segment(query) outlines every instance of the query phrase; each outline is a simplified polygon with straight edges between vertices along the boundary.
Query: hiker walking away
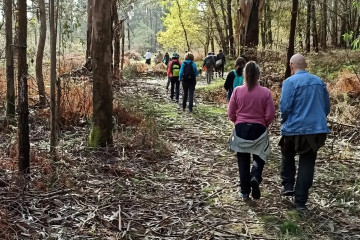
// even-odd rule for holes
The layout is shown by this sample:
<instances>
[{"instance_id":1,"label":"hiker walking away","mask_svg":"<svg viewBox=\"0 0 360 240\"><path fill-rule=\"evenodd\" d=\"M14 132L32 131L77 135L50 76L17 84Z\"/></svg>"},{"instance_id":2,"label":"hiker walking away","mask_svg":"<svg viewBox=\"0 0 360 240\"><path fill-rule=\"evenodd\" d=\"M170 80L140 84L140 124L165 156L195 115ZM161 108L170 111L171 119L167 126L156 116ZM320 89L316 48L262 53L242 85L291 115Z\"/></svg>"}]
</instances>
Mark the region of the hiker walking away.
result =
<instances>
[{"instance_id":1,"label":"hiker walking away","mask_svg":"<svg viewBox=\"0 0 360 240\"><path fill-rule=\"evenodd\" d=\"M226 100L229 101L230 101L231 96L234 89L239 86L243 85L243 70L245 66L246 62L242 57L240 57L236 59L235 66L234 70L229 73L226 78L226 80L224 84L224 87L226 91Z\"/></svg>"},{"instance_id":2,"label":"hiker walking away","mask_svg":"<svg viewBox=\"0 0 360 240\"><path fill-rule=\"evenodd\" d=\"M215 66L215 61L214 56L210 51L203 61L203 69L205 66L206 74L206 79L208 84L210 84L211 81L213 76L213 70Z\"/></svg>"},{"instance_id":3,"label":"hiker walking away","mask_svg":"<svg viewBox=\"0 0 360 240\"><path fill-rule=\"evenodd\" d=\"M281 195L290 196L295 195L295 205L298 210L305 210L308 199L309 191L312 185L314 174L315 163L318 149L325 145L326 136L330 131L327 125L327 116L330 111L330 104L329 95L324 82L318 77L305 71L307 64L304 56L300 54L295 54L290 60L290 67L292 76L287 79L283 82L280 102L281 124L281 139L279 143L282 154L282 165L281 176L283 189ZM299 154L299 163L296 181L295 180L296 171L295 158L295 154Z\"/></svg>"},{"instance_id":4,"label":"hiker walking away","mask_svg":"<svg viewBox=\"0 0 360 240\"><path fill-rule=\"evenodd\" d=\"M194 60L194 56L191 52L187 52L185 56L185 61L181 64L180 73L180 81L182 82L183 90L183 112L184 110L185 112L187 99L189 100L189 112L193 112L193 107L194 95L196 83L196 78L198 75L197 67L195 63L193 62Z\"/></svg>"},{"instance_id":5,"label":"hiker walking away","mask_svg":"<svg viewBox=\"0 0 360 240\"><path fill-rule=\"evenodd\" d=\"M226 59L225 55L222 50L219 50L219 52L216 57L216 65L215 63L216 70L219 74L220 77L220 73L222 78L223 78L224 74L224 69L226 61Z\"/></svg>"},{"instance_id":6,"label":"hiker walking away","mask_svg":"<svg viewBox=\"0 0 360 240\"><path fill-rule=\"evenodd\" d=\"M168 53L169 52L166 52L162 61L167 67L170 61L170 57Z\"/></svg>"},{"instance_id":7,"label":"hiker walking away","mask_svg":"<svg viewBox=\"0 0 360 240\"><path fill-rule=\"evenodd\" d=\"M170 96L171 100L174 100L174 92L175 94L175 98L177 103L179 102L180 84L179 78L180 72L181 63L179 60L179 54L175 53L174 53L172 57L172 61L169 62L168 70L167 73L169 78L171 82L171 86L170 90L171 90Z\"/></svg>"},{"instance_id":8,"label":"hiker walking away","mask_svg":"<svg viewBox=\"0 0 360 240\"><path fill-rule=\"evenodd\" d=\"M147 50L147 51L144 56L146 60L145 61L146 64L150 65L151 63L151 55L150 50Z\"/></svg>"},{"instance_id":9,"label":"hiker walking away","mask_svg":"<svg viewBox=\"0 0 360 240\"><path fill-rule=\"evenodd\" d=\"M275 110L272 96L270 90L267 88L260 86L259 82L260 74L260 68L255 62L251 61L245 65L244 74L245 85L235 88L229 103L228 110L228 118L236 125L229 140L229 146L231 150L237 152L237 156L240 180L240 197L245 201L249 200L250 192L253 199L260 199L261 195L259 186L262 180L262 174L265 163L270 152L270 143L267 129L273 121L275 117ZM253 157L253 162L251 172L250 171L250 153Z\"/></svg>"},{"instance_id":10,"label":"hiker walking away","mask_svg":"<svg viewBox=\"0 0 360 240\"><path fill-rule=\"evenodd\" d=\"M160 50L159 50L155 57L155 64L158 64L162 62L164 56L163 55Z\"/></svg>"}]
</instances>

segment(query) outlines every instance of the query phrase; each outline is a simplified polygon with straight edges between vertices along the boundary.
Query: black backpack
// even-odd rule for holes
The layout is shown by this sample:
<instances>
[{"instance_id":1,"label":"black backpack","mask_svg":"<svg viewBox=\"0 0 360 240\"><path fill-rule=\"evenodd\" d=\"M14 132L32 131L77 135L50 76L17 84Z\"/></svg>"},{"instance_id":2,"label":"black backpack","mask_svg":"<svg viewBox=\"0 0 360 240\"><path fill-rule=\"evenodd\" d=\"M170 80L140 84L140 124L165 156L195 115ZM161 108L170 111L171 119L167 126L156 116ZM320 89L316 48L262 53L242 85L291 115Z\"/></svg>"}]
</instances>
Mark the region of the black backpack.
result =
<instances>
[{"instance_id":1,"label":"black backpack","mask_svg":"<svg viewBox=\"0 0 360 240\"><path fill-rule=\"evenodd\" d=\"M189 82L197 80L196 79L195 73L192 65L192 62L188 63L187 62L183 62L184 65L183 72L182 80L185 82Z\"/></svg>"}]
</instances>

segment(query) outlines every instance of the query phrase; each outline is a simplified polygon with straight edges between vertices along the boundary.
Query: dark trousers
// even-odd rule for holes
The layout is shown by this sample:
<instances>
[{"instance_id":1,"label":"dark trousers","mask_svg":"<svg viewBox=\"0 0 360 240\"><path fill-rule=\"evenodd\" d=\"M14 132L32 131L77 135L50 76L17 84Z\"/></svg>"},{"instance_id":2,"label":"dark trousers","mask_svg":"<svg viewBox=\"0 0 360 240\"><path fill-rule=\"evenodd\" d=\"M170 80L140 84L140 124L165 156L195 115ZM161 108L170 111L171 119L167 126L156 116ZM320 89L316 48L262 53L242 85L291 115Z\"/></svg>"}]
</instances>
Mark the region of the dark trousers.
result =
<instances>
[{"instance_id":1,"label":"dark trousers","mask_svg":"<svg viewBox=\"0 0 360 240\"><path fill-rule=\"evenodd\" d=\"M224 75L224 64L223 64L221 65L217 68L217 72L219 73L219 78L220 76L220 72L221 74L222 79Z\"/></svg>"},{"instance_id":2,"label":"dark trousers","mask_svg":"<svg viewBox=\"0 0 360 240\"><path fill-rule=\"evenodd\" d=\"M240 183L241 193L245 194L249 194L251 191L251 187L250 182L252 178L256 178L256 179L260 184L262 180L262 174L265 163L259 156L253 154L253 164L250 172L250 153L237 153L238 165L239 169ZM266 127L260 124L246 123L240 123L235 126L236 134L239 137L248 140L256 140L266 131Z\"/></svg>"},{"instance_id":3,"label":"dark trousers","mask_svg":"<svg viewBox=\"0 0 360 240\"><path fill-rule=\"evenodd\" d=\"M309 190L312 186L314 175L315 161L317 156L317 152L315 152L311 149L305 153L299 155L299 163L298 172L296 180L295 191L295 203L305 204L308 200ZM296 168L295 161L295 156L296 154L294 146L294 151L292 152L283 153L282 158L282 168L281 172L282 184L285 188L285 186L293 187L295 183Z\"/></svg>"},{"instance_id":4,"label":"dark trousers","mask_svg":"<svg viewBox=\"0 0 360 240\"><path fill-rule=\"evenodd\" d=\"M189 101L189 111L191 111L192 113L193 107L194 94L196 83L196 81L186 82L182 81L183 91L183 110L187 109L186 108L186 103L188 99Z\"/></svg>"},{"instance_id":5,"label":"dark trousers","mask_svg":"<svg viewBox=\"0 0 360 240\"><path fill-rule=\"evenodd\" d=\"M170 98L172 99L174 98L174 94L175 94L175 98L177 102L179 99L180 88L180 84L179 77L171 77L171 91Z\"/></svg>"},{"instance_id":6,"label":"dark trousers","mask_svg":"<svg viewBox=\"0 0 360 240\"><path fill-rule=\"evenodd\" d=\"M151 64L151 59L146 59L145 63L149 65Z\"/></svg>"}]
</instances>

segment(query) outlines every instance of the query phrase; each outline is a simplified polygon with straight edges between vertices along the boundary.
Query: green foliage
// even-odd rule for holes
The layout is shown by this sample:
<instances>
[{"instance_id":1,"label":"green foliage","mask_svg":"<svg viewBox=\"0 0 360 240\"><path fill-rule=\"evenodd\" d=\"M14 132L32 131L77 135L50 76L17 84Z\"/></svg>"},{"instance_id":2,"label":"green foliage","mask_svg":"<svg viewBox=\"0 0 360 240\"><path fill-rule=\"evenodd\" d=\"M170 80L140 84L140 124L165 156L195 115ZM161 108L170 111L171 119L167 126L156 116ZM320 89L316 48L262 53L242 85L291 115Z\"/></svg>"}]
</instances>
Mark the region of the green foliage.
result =
<instances>
[{"instance_id":1,"label":"green foliage","mask_svg":"<svg viewBox=\"0 0 360 240\"><path fill-rule=\"evenodd\" d=\"M301 230L299 226L295 223L291 221L285 221L280 225L280 229L283 234L295 235L299 235L301 232Z\"/></svg>"},{"instance_id":2,"label":"green foliage","mask_svg":"<svg viewBox=\"0 0 360 240\"><path fill-rule=\"evenodd\" d=\"M344 41L349 45L355 50L359 49L360 45L360 36L354 36L354 32L352 31L349 33L345 33L343 36Z\"/></svg>"}]
</instances>

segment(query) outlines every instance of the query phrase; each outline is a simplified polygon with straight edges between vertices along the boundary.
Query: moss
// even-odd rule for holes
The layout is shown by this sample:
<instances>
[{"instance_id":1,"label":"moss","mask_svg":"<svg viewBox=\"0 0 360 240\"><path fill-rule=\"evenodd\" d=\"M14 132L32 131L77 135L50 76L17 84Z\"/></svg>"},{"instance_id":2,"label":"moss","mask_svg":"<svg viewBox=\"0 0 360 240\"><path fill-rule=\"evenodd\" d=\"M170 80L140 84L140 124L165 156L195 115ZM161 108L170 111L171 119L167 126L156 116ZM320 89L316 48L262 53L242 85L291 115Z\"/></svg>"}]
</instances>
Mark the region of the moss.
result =
<instances>
[{"instance_id":1,"label":"moss","mask_svg":"<svg viewBox=\"0 0 360 240\"><path fill-rule=\"evenodd\" d=\"M100 134L100 128L98 126L94 125L93 126L90 133L89 141L89 145L91 148L95 148L99 146Z\"/></svg>"},{"instance_id":2,"label":"moss","mask_svg":"<svg viewBox=\"0 0 360 240\"><path fill-rule=\"evenodd\" d=\"M285 221L280 225L280 229L283 234L298 235L301 233L301 230L299 226L295 223L291 221Z\"/></svg>"}]
</instances>

